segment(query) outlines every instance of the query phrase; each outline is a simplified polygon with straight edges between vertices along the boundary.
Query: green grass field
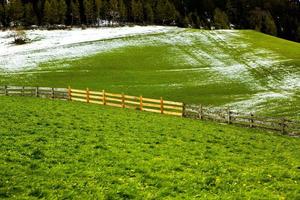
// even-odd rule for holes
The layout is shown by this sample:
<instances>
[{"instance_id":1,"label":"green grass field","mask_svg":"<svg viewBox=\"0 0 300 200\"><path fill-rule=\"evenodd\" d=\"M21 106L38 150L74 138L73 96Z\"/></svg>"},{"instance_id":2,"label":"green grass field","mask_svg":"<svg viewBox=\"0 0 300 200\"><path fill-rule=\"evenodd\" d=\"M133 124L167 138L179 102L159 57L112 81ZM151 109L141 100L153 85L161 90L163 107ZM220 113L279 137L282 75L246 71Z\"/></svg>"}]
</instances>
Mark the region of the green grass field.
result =
<instances>
[{"instance_id":1,"label":"green grass field","mask_svg":"<svg viewBox=\"0 0 300 200\"><path fill-rule=\"evenodd\" d=\"M246 129L232 126L199 121L128 110L117 109L89 104L22 97L0 97L0 199L156 199L300 199L300 138L293 138L253 129Z\"/></svg>"},{"instance_id":2,"label":"green grass field","mask_svg":"<svg viewBox=\"0 0 300 200\"><path fill-rule=\"evenodd\" d=\"M243 112L253 111L263 115L283 116L300 119L300 85L300 44L273 37L249 30L239 31L209 31L186 29L175 29L166 33L105 40L83 43L82 45L93 44L108 47L116 43L126 43L126 45L86 57L75 59L54 60L40 64L38 68L11 73L5 72L0 75L0 84L29 85L64 87L70 85L75 88L84 88L88 87L94 90L106 90L114 92L158 98L162 96L167 99L205 105L225 107L229 106Z\"/></svg>"}]
</instances>

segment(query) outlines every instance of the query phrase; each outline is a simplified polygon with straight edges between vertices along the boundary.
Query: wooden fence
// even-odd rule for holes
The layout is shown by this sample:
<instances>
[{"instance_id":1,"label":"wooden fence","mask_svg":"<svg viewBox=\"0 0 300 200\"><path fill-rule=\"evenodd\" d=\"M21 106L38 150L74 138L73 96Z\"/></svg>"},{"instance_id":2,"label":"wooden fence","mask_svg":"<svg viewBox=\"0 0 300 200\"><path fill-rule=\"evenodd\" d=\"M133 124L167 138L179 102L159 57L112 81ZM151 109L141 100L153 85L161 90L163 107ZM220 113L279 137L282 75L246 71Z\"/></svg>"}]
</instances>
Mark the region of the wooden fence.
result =
<instances>
[{"instance_id":1,"label":"wooden fence","mask_svg":"<svg viewBox=\"0 0 300 200\"><path fill-rule=\"evenodd\" d=\"M183 114L184 105L183 103L164 100L163 98L157 99L146 98L142 96L133 96L121 94L117 94L111 93L104 91L92 91L88 89L84 90L73 89L69 87L68 89L64 88L35 87L11 86L0 86L0 95L11 96L32 96L44 98L62 99L66 100L77 101L102 105L117 107L122 108L126 108L138 110L163 114L177 116L182 116Z\"/></svg>"},{"instance_id":2,"label":"wooden fence","mask_svg":"<svg viewBox=\"0 0 300 200\"><path fill-rule=\"evenodd\" d=\"M177 116L182 116L183 114L184 104L180 102L176 102L164 100L163 98L157 99L146 98L142 96L133 96L122 94L117 94L111 93L104 91L92 91L88 89L84 90L73 89L69 87L68 90L68 95L70 100L96 104L104 105L122 108L126 108L144 111Z\"/></svg>"},{"instance_id":3,"label":"wooden fence","mask_svg":"<svg viewBox=\"0 0 300 200\"><path fill-rule=\"evenodd\" d=\"M163 98L157 99L146 98L142 96L133 96L122 94L116 94L103 91L80 90L69 88L30 87L16 86L0 86L0 95L13 96L33 96L43 98L49 98L83 102L116 107L133 109L138 110L163 114L178 116L203 120L209 120L223 123L234 124L252 128L259 128L276 131L279 131L284 134L296 135L300 135L300 121L281 118L264 117L255 115L251 113L241 113L227 109L219 109L204 107L200 105L186 105L183 103L164 100Z\"/></svg>"},{"instance_id":4,"label":"wooden fence","mask_svg":"<svg viewBox=\"0 0 300 200\"><path fill-rule=\"evenodd\" d=\"M68 90L65 88L59 88L39 87L35 87L15 86L0 86L0 95L11 96L32 96L44 98L62 99L67 100L68 98Z\"/></svg>"},{"instance_id":5,"label":"wooden fence","mask_svg":"<svg viewBox=\"0 0 300 200\"><path fill-rule=\"evenodd\" d=\"M268 130L279 131L284 134L296 135L300 135L300 121L283 118L265 117L255 115L251 113L241 113L228 109L220 109L204 107L200 105L186 105L185 110L185 114L184 112L185 117L193 118L203 120L208 120L215 121L223 123L234 124L248 127L253 128L260 128Z\"/></svg>"}]
</instances>

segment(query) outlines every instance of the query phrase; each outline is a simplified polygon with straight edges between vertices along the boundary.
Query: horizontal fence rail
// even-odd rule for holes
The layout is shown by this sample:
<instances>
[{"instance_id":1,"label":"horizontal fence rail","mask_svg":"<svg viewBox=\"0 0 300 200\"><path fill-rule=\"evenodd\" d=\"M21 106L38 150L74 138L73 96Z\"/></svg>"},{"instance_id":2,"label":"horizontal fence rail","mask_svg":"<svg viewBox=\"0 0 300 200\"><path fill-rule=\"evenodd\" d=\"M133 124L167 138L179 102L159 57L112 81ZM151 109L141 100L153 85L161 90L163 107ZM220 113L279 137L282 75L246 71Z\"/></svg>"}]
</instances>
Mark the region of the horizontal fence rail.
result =
<instances>
[{"instance_id":1,"label":"horizontal fence rail","mask_svg":"<svg viewBox=\"0 0 300 200\"><path fill-rule=\"evenodd\" d=\"M0 86L0 95L11 96L34 96L44 98L63 99L67 100L68 98L68 90L65 88L60 88L40 87L36 87L16 86Z\"/></svg>"},{"instance_id":2,"label":"horizontal fence rail","mask_svg":"<svg viewBox=\"0 0 300 200\"><path fill-rule=\"evenodd\" d=\"M253 128L260 128L274 131L278 131L284 134L296 135L300 135L300 121L283 118L277 118L257 116L251 113L246 114L233 111L229 109L219 109L204 107L201 105L186 105L185 110L184 116L186 117L198 119L203 120L210 120L219 122L223 123L234 124L248 127Z\"/></svg>"},{"instance_id":3,"label":"horizontal fence rail","mask_svg":"<svg viewBox=\"0 0 300 200\"><path fill-rule=\"evenodd\" d=\"M162 97L159 99L146 98L142 96L132 96L123 94L119 94L111 93L104 91L92 91L88 89L84 90L74 89L70 87L68 88L60 88L38 87L12 86L0 86L0 95L9 96L33 96L43 98L61 99L65 100L76 101L95 104L117 107L122 108L126 108L144 111L176 116L183 116L184 104L180 102L168 101L163 99Z\"/></svg>"},{"instance_id":4,"label":"horizontal fence rail","mask_svg":"<svg viewBox=\"0 0 300 200\"><path fill-rule=\"evenodd\" d=\"M133 96L122 94L109 93L104 90L100 91L92 91L88 89L84 90L73 89L69 87L68 92L69 99L72 101L77 101L96 104L116 107L133 109L137 110L157 113L176 116L183 116L184 104L180 102L176 102L164 100L162 97L159 99L146 98L142 96Z\"/></svg>"},{"instance_id":5,"label":"horizontal fence rail","mask_svg":"<svg viewBox=\"0 0 300 200\"><path fill-rule=\"evenodd\" d=\"M201 105L187 105L183 103L165 100L162 97L159 99L146 98L142 96L132 96L124 94L117 94L104 91L106 90L98 91L93 91L88 89L84 90L74 89L70 87L68 88L33 87L21 86L0 86L0 96L31 96L43 98L59 99L63 100L76 101L101 105L132 109L143 111L176 116L205 120L209 120L223 123L234 124L246 127L254 128L258 128L280 132L284 134L295 135L300 136L300 121L281 118L264 117L255 115L251 113L241 113L228 109L220 109L205 107Z\"/></svg>"}]
</instances>

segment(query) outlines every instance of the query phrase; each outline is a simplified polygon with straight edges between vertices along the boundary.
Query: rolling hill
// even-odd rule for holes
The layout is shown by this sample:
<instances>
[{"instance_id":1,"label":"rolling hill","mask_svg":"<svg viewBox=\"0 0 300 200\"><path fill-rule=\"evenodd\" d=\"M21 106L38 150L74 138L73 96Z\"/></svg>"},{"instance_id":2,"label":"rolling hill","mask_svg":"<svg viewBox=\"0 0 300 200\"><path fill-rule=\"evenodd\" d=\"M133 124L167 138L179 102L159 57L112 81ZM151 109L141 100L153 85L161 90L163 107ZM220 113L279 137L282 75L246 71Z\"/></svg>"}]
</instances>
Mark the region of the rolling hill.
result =
<instances>
[{"instance_id":1,"label":"rolling hill","mask_svg":"<svg viewBox=\"0 0 300 200\"><path fill-rule=\"evenodd\" d=\"M284 40L248 30L219 30L213 31L186 29L171 27L123 27L125 28L89 29L82 33L76 30L70 31L32 31L27 34L33 39L33 43L22 46L15 46L10 44L8 34L3 32L1 37L6 38L6 42L0 44L4 47L0 55L0 67L1 71L0 84L34 85L60 87L65 87L69 85L76 88L106 89L110 91L121 92L134 95L143 95L155 98L162 96L171 100L217 107L227 107L244 112L255 112L262 115L281 116L300 119L300 50L300 44Z\"/></svg>"}]
</instances>

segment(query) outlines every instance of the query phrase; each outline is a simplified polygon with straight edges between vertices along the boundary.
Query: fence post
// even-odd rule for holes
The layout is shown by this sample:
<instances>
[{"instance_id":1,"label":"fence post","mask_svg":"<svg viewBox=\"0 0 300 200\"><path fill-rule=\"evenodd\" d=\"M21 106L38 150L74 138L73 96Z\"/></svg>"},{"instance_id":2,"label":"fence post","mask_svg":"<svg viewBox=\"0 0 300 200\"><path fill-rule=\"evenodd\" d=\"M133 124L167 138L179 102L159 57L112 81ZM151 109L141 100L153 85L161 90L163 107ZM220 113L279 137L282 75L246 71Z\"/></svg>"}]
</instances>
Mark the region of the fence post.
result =
<instances>
[{"instance_id":1,"label":"fence post","mask_svg":"<svg viewBox=\"0 0 300 200\"><path fill-rule=\"evenodd\" d=\"M140 96L140 110L143 111L143 98L144 97Z\"/></svg>"},{"instance_id":2,"label":"fence post","mask_svg":"<svg viewBox=\"0 0 300 200\"><path fill-rule=\"evenodd\" d=\"M54 88L51 88L51 98L54 99L55 98L54 94L55 96L54 92Z\"/></svg>"},{"instance_id":3,"label":"fence post","mask_svg":"<svg viewBox=\"0 0 300 200\"><path fill-rule=\"evenodd\" d=\"M87 88L86 91L86 102L89 103L90 101L90 95L89 88Z\"/></svg>"},{"instance_id":4,"label":"fence post","mask_svg":"<svg viewBox=\"0 0 300 200\"><path fill-rule=\"evenodd\" d=\"M24 96L24 86L22 86L21 96Z\"/></svg>"},{"instance_id":5,"label":"fence post","mask_svg":"<svg viewBox=\"0 0 300 200\"><path fill-rule=\"evenodd\" d=\"M160 99L160 106L161 114L164 114L164 102L162 96Z\"/></svg>"},{"instance_id":6,"label":"fence post","mask_svg":"<svg viewBox=\"0 0 300 200\"><path fill-rule=\"evenodd\" d=\"M286 134L286 126L287 128L286 119L284 118L282 118L281 123L282 130L282 134Z\"/></svg>"},{"instance_id":7,"label":"fence post","mask_svg":"<svg viewBox=\"0 0 300 200\"><path fill-rule=\"evenodd\" d=\"M125 96L123 92L122 95L122 108L125 108Z\"/></svg>"},{"instance_id":8,"label":"fence post","mask_svg":"<svg viewBox=\"0 0 300 200\"><path fill-rule=\"evenodd\" d=\"M70 85L68 88L68 100L71 101L72 99L72 91Z\"/></svg>"},{"instance_id":9,"label":"fence post","mask_svg":"<svg viewBox=\"0 0 300 200\"><path fill-rule=\"evenodd\" d=\"M227 120L228 124L231 124L231 112L229 107L228 106L227 111L228 119Z\"/></svg>"},{"instance_id":10,"label":"fence post","mask_svg":"<svg viewBox=\"0 0 300 200\"><path fill-rule=\"evenodd\" d=\"M250 128L253 128L254 126L254 116L252 112L250 115Z\"/></svg>"},{"instance_id":11,"label":"fence post","mask_svg":"<svg viewBox=\"0 0 300 200\"><path fill-rule=\"evenodd\" d=\"M39 97L39 87L36 87L35 96L38 97Z\"/></svg>"},{"instance_id":12,"label":"fence post","mask_svg":"<svg viewBox=\"0 0 300 200\"><path fill-rule=\"evenodd\" d=\"M8 88L6 84L4 87L4 90L5 96L8 96Z\"/></svg>"},{"instance_id":13,"label":"fence post","mask_svg":"<svg viewBox=\"0 0 300 200\"><path fill-rule=\"evenodd\" d=\"M203 107L201 103L199 111L197 112L199 112L199 116L200 120L203 120Z\"/></svg>"},{"instance_id":14,"label":"fence post","mask_svg":"<svg viewBox=\"0 0 300 200\"><path fill-rule=\"evenodd\" d=\"M106 101L105 90L103 90L102 93L103 96L102 97L103 105L106 105Z\"/></svg>"},{"instance_id":15,"label":"fence post","mask_svg":"<svg viewBox=\"0 0 300 200\"><path fill-rule=\"evenodd\" d=\"M186 117L186 105L187 104L183 103L182 108L182 117Z\"/></svg>"}]
</instances>

